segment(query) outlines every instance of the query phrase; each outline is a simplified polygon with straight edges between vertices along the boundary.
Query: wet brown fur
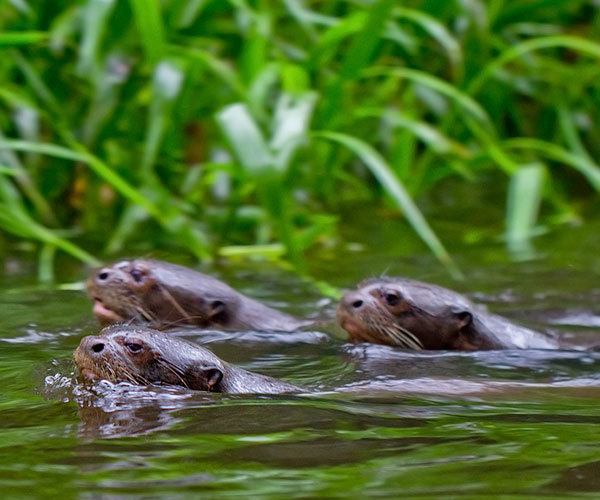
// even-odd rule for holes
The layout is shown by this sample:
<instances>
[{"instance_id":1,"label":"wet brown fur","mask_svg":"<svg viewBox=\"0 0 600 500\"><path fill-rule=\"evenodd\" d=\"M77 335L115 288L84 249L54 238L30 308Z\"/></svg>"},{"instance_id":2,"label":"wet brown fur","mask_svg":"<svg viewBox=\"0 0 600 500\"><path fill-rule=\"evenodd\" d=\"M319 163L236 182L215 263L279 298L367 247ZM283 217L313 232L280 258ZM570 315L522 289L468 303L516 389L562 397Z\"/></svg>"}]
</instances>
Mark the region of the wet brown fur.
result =
<instances>
[{"instance_id":1,"label":"wet brown fur","mask_svg":"<svg viewBox=\"0 0 600 500\"><path fill-rule=\"evenodd\" d=\"M80 376L83 380L107 380L114 383L125 382L137 385L161 384L182 386L195 390L232 393L254 393L275 394L287 392L300 392L300 388L276 379L247 371L223 361L210 351L203 347L156 330L140 326L114 325L104 329L98 336L90 336L83 338L74 353L74 360Z\"/></svg>"},{"instance_id":2,"label":"wet brown fur","mask_svg":"<svg viewBox=\"0 0 600 500\"><path fill-rule=\"evenodd\" d=\"M97 314L99 320L105 324L129 320L150 322L154 327L166 328L181 325L192 325L204 328L258 330L291 331L308 324L265 305L240 293L217 279L184 267L156 260L138 259L119 262L107 267L96 270L87 281L88 294L105 314Z\"/></svg>"},{"instance_id":3,"label":"wet brown fur","mask_svg":"<svg viewBox=\"0 0 600 500\"><path fill-rule=\"evenodd\" d=\"M348 333L352 342L368 342L401 347L416 350L468 350L511 348L556 348L556 343L548 337L510 322L504 318L487 312L483 308L472 303L462 295L439 286L402 278L382 277L363 280L355 290L347 293L340 302L337 312L338 322Z\"/></svg>"}]
</instances>

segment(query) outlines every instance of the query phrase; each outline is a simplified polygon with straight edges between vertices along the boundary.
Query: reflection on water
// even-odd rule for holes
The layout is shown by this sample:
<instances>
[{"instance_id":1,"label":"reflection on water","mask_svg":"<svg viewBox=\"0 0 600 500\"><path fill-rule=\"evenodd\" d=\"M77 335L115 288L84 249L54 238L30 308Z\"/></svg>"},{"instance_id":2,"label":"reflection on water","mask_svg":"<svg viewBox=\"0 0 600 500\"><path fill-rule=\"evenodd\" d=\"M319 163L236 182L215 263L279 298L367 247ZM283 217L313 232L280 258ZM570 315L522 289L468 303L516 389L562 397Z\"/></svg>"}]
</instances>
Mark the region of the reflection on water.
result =
<instances>
[{"instance_id":1,"label":"reflection on water","mask_svg":"<svg viewBox=\"0 0 600 500\"><path fill-rule=\"evenodd\" d=\"M163 431L169 429L179 421L175 414L175 410L185 408L184 401L192 395L174 389L160 388L160 390L130 386L123 384L114 385L106 382L99 382L92 390L75 386L73 393L73 400L78 404L78 414L80 421L78 432L79 437L87 439L108 438L142 435L150 432Z\"/></svg>"},{"instance_id":2,"label":"reflection on water","mask_svg":"<svg viewBox=\"0 0 600 500\"><path fill-rule=\"evenodd\" d=\"M82 336L97 332L88 301L79 291L30 289L31 276L10 275L0 292L0 413L0 488L15 495L66 496L98 496L200 494L239 496L359 496L428 495L563 495L575 492L600 494L600 351L568 349L464 353L448 352L413 353L383 346L346 344L336 329L325 323L309 331L283 335L252 332L206 332L185 328L172 333L205 345L226 361L306 387L306 394L278 396L206 394L175 387L140 387L102 382L87 387L74 383L71 354ZM433 281L468 293L473 299L525 325L559 335L568 346L600 346L600 266L597 257L600 229L589 225L583 238L576 227L535 242L545 249L542 259L511 264L499 246L456 247L455 254L468 279L463 283L452 282L429 256L416 256L415 243L402 243L398 224L381 223L366 239L363 229L348 229L347 240L370 241L370 249L361 252L337 250L311 262L313 274L340 287L350 287L363 277L385 272ZM213 270L241 290L301 316L331 317L333 307L310 285L295 276L262 266Z\"/></svg>"},{"instance_id":3,"label":"reflection on water","mask_svg":"<svg viewBox=\"0 0 600 500\"><path fill-rule=\"evenodd\" d=\"M196 414L203 422L203 433L210 433L218 422L220 432L246 432L261 425L264 433L281 431L281 421L290 421L290 412L287 408L283 417L271 407L275 403L288 405L293 401L299 418L295 425L305 418L305 405L310 406L315 401L342 401L343 397L358 401L380 400L399 401L406 397L434 396L439 400L452 400L458 396L470 401L527 401L532 398L549 397L557 393L564 396L582 398L600 398L600 353L584 353L573 351L492 351L473 353L413 353L382 346L346 344L340 347L352 361L351 380L339 386L321 372L317 375L323 380L319 387L294 396L250 395L241 396L205 393L172 386L156 386L142 387L124 383L115 384L105 381L83 386L72 377L58 374L46 376L44 394L48 398L77 403L80 422L78 436L89 439L134 436L171 429L184 421L186 416ZM243 406L243 421L238 412ZM511 376L503 379L505 372Z\"/></svg>"}]
</instances>

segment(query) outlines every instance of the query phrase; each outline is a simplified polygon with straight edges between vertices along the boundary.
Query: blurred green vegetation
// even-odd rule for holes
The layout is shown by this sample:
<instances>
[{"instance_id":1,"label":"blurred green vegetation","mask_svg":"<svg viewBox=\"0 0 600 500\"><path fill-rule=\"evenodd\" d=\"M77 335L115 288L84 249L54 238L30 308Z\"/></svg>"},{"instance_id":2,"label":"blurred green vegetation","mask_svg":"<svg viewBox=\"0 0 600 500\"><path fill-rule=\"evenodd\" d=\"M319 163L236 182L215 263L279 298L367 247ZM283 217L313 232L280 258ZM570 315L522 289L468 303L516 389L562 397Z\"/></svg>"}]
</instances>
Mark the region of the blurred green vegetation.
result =
<instances>
[{"instance_id":1,"label":"blurred green vegetation","mask_svg":"<svg viewBox=\"0 0 600 500\"><path fill-rule=\"evenodd\" d=\"M455 1L331 0L254 0L101 0L73 1L12 0L0 3L0 228L16 237L40 243L41 276L49 276L57 248L87 262L125 250L131 242L146 239L207 259L215 256L256 253L283 257L302 272L305 252L313 246L333 242L340 205L361 199L384 204L400 212L438 259L452 271L453 262L415 202L435 197L436 189L454 177L480 191L500 182L505 183L505 234L512 248L526 246L543 213L545 225L580 219L581 199L596 197L600 186L600 127L600 8L597 1L522 0Z\"/></svg>"}]
</instances>

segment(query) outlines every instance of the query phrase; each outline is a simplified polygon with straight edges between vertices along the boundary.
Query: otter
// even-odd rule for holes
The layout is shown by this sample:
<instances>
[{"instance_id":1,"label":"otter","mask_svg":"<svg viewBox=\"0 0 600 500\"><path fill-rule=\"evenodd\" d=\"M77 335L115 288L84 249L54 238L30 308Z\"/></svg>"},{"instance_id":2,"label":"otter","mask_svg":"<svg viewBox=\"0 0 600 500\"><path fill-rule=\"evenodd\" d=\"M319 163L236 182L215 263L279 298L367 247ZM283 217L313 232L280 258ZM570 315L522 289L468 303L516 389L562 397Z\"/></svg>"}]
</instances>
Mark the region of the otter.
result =
<instances>
[{"instance_id":1,"label":"otter","mask_svg":"<svg viewBox=\"0 0 600 500\"><path fill-rule=\"evenodd\" d=\"M159 328L181 325L190 325L208 328L231 330L252 330L293 331L310 324L278 311L240 293L221 281L185 267L157 260L136 259L121 262L95 270L87 282L88 294L94 303L93 312L101 324L105 325L130 320L146 321Z\"/></svg>"},{"instance_id":2,"label":"otter","mask_svg":"<svg viewBox=\"0 0 600 500\"><path fill-rule=\"evenodd\" d=\"M235 394L247 394L251 393L270 394L295 393L302 392L300 387L263 375L253 373L225 362L206 348L147 327L137 326L112 325L102 330L99 335L84 337L74 353L74 359L81 379L89 381L100 380L107 380L114 383L127 382L137 385L147 385L154 384L177 385L195 390Z\"/></svg>"},{"instance_id":3,"label":"otter","mask_svg":"<svg viewBox=\"0 0 600 500\"><path fill-rule=\"evenodd\" d=\"M543 334L515 324L500 316L487 312L483 307L473 303L457 292L435 285L408 279L387 277L361 281L356 290L345 294L338 305L337 316L339 324L349 335L352 342L366 342L396 346L417 350L460 350L464 351L500 349L555 349L559 347L557 341Z\"/></svg>"}]
</instances>

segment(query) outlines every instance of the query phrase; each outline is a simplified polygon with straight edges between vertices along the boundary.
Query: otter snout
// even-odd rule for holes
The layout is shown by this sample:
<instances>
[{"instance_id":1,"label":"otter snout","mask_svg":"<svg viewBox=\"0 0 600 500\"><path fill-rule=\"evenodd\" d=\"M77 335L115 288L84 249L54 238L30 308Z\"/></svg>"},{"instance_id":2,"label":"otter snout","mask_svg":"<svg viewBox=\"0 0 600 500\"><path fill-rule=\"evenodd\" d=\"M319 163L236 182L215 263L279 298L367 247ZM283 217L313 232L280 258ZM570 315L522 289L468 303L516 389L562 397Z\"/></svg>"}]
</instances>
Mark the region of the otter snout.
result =
<instances>
[{"instance_id":1,"label":"otter snout","mask_svg":"<svg viewBox=\"0 0 600 500\"><path fill-rule=\"evenodd\" d=\"M107 349L107 339L99 336L86 336L81 341L74 353L74 358L79 374L83 379L94 380L101 378L98 371L99 361L105 356Z\"/></svg>"},{"instance_id":2,"label":"otter snout","mask_svg":"<svg viewBox=\"0 0 600 500\"><path fill-rule=\"evenodd\" d=\"M369 294L367 294L360 290L356 290L346 293L341 299L337 309L337 315L339 320L351 318L355 318L363 313L363 310L367 308L373 301L373 297Z\"/></svg>"},{"instance_id":3,"label":"otter snout","mask_svg":"<svg viewBox=\"0 0 600 500\"><path fill-rule=\"evenodd\" d=\"M81 354L92 358L96 358L102 356L106 348L107 344L106 339L96 336L85 336L81 341L79 346L76 350Z\"/></svg>"},{"instance_id":4,"label":"otter snout","mask_svg":"<svg viewBox=\"0 0 600 500\"><path fill-rule=\"evenodd\" d=\"M358 291L346 293L342 298L340 306L351 312L362 308L365 303L365 299L364 294Z\"/></svg>"},{"instance_id":5,"label":"otter snout","mask_svg":"<svg viewBox=\"0 0 600 500\"><path fill-rule=\"evenodd\" d=\"M88 278L86 285L88 294L94 303L93 308L93 313L102 325L106 325L122 321L124 318L113 309L114 305L110 306L111 290L123 279L118 276L122 271L114 266L100 268L94 271L92 275ZM109 301L108 305L105 300Z\"/></svg>"},{"instance_id":6,"label":"otter snout","mask_svg":"<svg viewBox=\"0 0 600 500\"><path fill-rule=\"evenodd\" d=\"M370 296L365 294L359 290L346 293L341 299L337 309L337 320L341 327L349 333L350 340L355 341L359 339L359 334L363 329L361 316L364 308L368 305Z\"/></svg>"},{"instance_id":7,"label":"otter snout","mask_svg":"<svg viewBox=\"0 0 600 500\"><path fill-rule=\"evenodd\" d=\"M97 285L102 285L108 282L112 276L113 272L110 268L101 268L95 272L94 279Z\"/></svg>"},{"instance_id":8,"label":"otter snout","mask_svg":"<svg viewBox=\"0 0 600 500\"><path fill-rule=\"evenodd\" d=\"M93 273L88 280L88 288L103 287L112 283L122 281L126 279L127 270L128 270L131 264L129 261L121 261L110 266L98 268Z\"/></svg>"}]
</instances>

